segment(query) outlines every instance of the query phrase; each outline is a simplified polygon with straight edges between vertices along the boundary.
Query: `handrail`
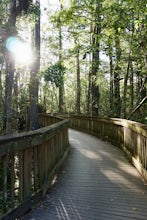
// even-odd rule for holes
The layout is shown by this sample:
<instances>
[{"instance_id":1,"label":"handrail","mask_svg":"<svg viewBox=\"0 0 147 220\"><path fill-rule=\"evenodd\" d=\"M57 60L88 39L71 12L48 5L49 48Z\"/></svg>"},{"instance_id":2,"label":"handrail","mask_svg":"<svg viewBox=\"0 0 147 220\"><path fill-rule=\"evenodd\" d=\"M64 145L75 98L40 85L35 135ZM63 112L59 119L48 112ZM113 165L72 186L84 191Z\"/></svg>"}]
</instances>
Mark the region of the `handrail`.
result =
<instances>
[{"instance_id":1,"label":"handrail","mask_svg":"<svg viewBox=\"0 0 147 220\"><path fill-rule=\"evenodd\" d=\"M134 165L140 173L145 180L147 181L147 125L123 119L109 118L100 118L96 117L86 116L68 115L69 120L69 124L71 128L79 129L80 130L93 134L110 142L119 147L121 147L129 159Z\"/></svg>"},{"instance_id":2,"label":"handrail","mask_svg":"<svg viewBox=\"0 0 147 220\"><path fill-rule=\"evenodd\" d=\"M67 154L69 148L68 133L68 120L50 116L47 114L41 114L39 117L39 121L41 126L46 126L34 131L26 132L9 136L1 136L0 139L0 219L2 220L7 219L12 220L20 216L27 211L30 207L43 198L49 187L55 175L63 160Z\"/></svg>"},{"instance_id":3,"label":"handrail","mask_svg":"<svg viewBox=\"0 0 147 220\"><path fill-rule=\"evenodd\" d=\"M110 118L105 119L88 116L81 116L73 115L63 116L68 118L68 120L57 117L54 117L47 114L41 114L39 117L39 122L42 128L34 131L26 132L9 136L1 136L0 139L0 220L12 220L19 217L29 209L33 205L44 197L56 173L67 153L69 148L68 133L68 123L72 129L73 128L87 132L109 141L115 145L122 148L129 158L139 171L143 177L147 180L147 126L143 124L122 119Z\"/></svg>"}]
</instances>

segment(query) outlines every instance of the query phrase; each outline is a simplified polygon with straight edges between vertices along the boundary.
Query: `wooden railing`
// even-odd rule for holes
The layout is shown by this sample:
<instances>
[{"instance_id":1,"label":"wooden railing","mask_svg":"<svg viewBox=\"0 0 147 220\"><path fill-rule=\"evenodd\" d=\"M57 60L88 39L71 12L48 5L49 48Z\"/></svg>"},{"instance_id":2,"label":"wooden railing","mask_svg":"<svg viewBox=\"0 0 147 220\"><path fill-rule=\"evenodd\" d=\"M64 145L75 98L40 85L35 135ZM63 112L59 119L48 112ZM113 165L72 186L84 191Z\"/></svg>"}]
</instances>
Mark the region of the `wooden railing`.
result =
<instances>
[{"instance_id":1,"label":"wooden railing","mask_svg":"<svg viewBox=\"0 0 147 220\"><path fill-rule=\"evenodd\" d=\"M42 128L34 131L22 133L10 136L1 136L0 139L0 219L2 220L7 219L12 220L17 218L27 211L30 207L43 198L48 189L51 184L56 173L67 153L69 148L68 137L68 121L55 117L50 116L46 114L42 114L44 115L40 115L39 121Z\"/></svg>"},{"instance_id":2,"label":"wooden railing","mask_svg":"<svg viewBox=\"0 0 147 220\"><path fill-rule=\"evenodd\" d=\"M69 148L68 135L68 120L70 127L90 133L109 141L117 146L122 148L144 178L147 180L147 126L142 124L121 119L101 119L94 117L70 115L67 120L56 117L49 116L48 114L40 114L39 121L41 128L35 131L27 132L22 133L10 136L1 136L0 139L0 220L8 219L11 220L16 219L28 210L30 209L30 207L43 198L54 178L56 173L67 153Z\"/></svg>"},{"instance_id":3,"label":"wooden railing","mask_svg":"<svg viewBox=\"0 0 147 220\"><path fill-rule=\"evenodd\" d=\"M111 118L105 119L101 119L94 117L82 116L70 115L69 118L69 124L71 128L79 129L80 130L93 134L110 142L119 147L121 147L131 161L146 181L147 181L147 125L123 119L115 119Z\"/></svg>"}]
</instances>

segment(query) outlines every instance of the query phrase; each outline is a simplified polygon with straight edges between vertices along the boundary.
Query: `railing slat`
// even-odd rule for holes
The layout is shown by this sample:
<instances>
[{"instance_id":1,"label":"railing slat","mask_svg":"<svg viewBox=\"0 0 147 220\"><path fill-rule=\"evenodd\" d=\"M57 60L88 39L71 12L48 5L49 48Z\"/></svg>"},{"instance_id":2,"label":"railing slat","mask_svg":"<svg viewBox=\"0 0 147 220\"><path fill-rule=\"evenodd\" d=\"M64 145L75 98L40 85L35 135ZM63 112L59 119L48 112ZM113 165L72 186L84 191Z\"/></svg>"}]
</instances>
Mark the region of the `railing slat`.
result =
<instances>
[{"instance_id":1,"label":"railing slat","mask_svg":"<svg viewBox=\"0 0 147 220\"><path fill-rule=\"evenodd\" d=\"M11 186L11 189L10 187L11 193L11 208L14 208L15 206L15 197L14 199L15 195L15 174L14 170L15 172L14 165L15 161L14 154L12 154L10 158L10 162L11 172L11 184L10 182Z\"/></svg>"},{"instance_id":2,"label":"railing slat","mask_svg":"<svg viewBox=\"0 0 147 220\"><path fill-rule=\"evenodd\" d=\"M9 136L0 136L0 183L2 187L0 187L0 219L13 219L17 218L29 209L34 204L43 198L55 175L67 153L69 148L68 138L68 134L64 135L67 137L64 143L62 138L64 129L66 128L66 132L68 133L68 121L57 117L53 117L47 114L42 114L39 118L41 128L35 131L26 132Z\"/></svg>"},{"instance_id":3,"label":"railing slat","mask_svg":"<svg viewBox=\"0 0 147 220\"><path fill-rule=\"evenodd\" d=\"M24 158L23 163L24 161L23 168L24 168L23 171L23 199L28 199L26 198L31 197L32 181L31 182L32 178L31 172L32 170L32 149L26 149L24 152Z\"/></svg>"},{"instance_id":4,"label":"railing slat","mask_svg":"<svg viewBox=\"0 0 147 220\"><path fill-rule=\"evenodd\" d=\"M8 186L8 178L9 164L8 165L9 159L9 155L5 155L2 160L3 162L3 211L6 212L8 208L8 190L7 192Z\"/></svg>"},{"instance_id":5,"label":"railing slat","mask_svg":"<svg viewBox=\"0 0 147 220\"><path fill-rule=\"evenodd\" d=\"M19 192L19 201L22 202L23 200L23 178L24 174L23 171L24 167L23 169L24 160L24 156L23 152L19 152L18 159L18 168L17 173L18 171L18 178L19 190L18 194Z\"/></svg>"},{"instance_id":6,"label":"railing slat","mask_svg":"<svg viewBox=\"0 0 147 220\"><path fill-rule=\"evenodd\" d=\"M85 132L91 133L112 143L116 145L124 150L128 157L132 162L144 178L145 179L147 180L147 125L123 119L109 118L102 119L102 118L87 116L70 115L68 116L69 120L69 123L71 128L79 129Z\"/></svg>"}]
</instances>

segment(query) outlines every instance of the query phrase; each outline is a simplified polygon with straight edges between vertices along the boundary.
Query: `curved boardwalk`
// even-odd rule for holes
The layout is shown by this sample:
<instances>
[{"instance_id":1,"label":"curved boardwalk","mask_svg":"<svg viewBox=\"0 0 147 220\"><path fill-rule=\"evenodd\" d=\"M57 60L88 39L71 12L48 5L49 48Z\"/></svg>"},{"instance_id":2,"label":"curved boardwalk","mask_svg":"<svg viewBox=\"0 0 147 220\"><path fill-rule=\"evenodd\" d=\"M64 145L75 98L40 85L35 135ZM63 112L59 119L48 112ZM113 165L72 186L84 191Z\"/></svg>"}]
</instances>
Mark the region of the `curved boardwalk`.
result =
<instances>
[{"instance_id":1,"label":"curved boardwalk","mask_svg":"<svg viewBox=\"0 0 147 220\"><path fill-rule=\"evenodd\" d=\"M73 130L69 130L71 150L67 160L55 184L41 203L35 207L26 215L21 219L26 220L30 219L33 220L147 220L147 187L134 167L129 163L120 149L100 140L95 137Z\"/></svg>"}]
</instances>

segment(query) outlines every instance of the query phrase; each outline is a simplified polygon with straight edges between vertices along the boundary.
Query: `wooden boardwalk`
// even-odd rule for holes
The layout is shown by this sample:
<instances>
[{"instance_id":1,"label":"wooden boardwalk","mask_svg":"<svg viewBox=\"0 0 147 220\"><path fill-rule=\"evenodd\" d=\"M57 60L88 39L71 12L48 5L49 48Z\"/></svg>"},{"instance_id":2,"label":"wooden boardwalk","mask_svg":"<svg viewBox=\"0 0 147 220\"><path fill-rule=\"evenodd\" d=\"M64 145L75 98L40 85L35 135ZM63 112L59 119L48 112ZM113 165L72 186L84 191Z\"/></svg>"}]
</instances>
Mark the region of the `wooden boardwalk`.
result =
<instances>
[{"instance_id":1,"label":"wooden boardwalk","mask_svg":"<svg viewBox=\"0 0 147 220\"><path fill-rule=\"evenodd\" d=\"M69 132L71 150L67 159L54 185L50 190L45 199L22 218L22 220L100 220L147 220L147 187L136 170L128 161L121 150L110 144L102 141L92 136L71 129Z\"/></svg>"}]
</instances>

